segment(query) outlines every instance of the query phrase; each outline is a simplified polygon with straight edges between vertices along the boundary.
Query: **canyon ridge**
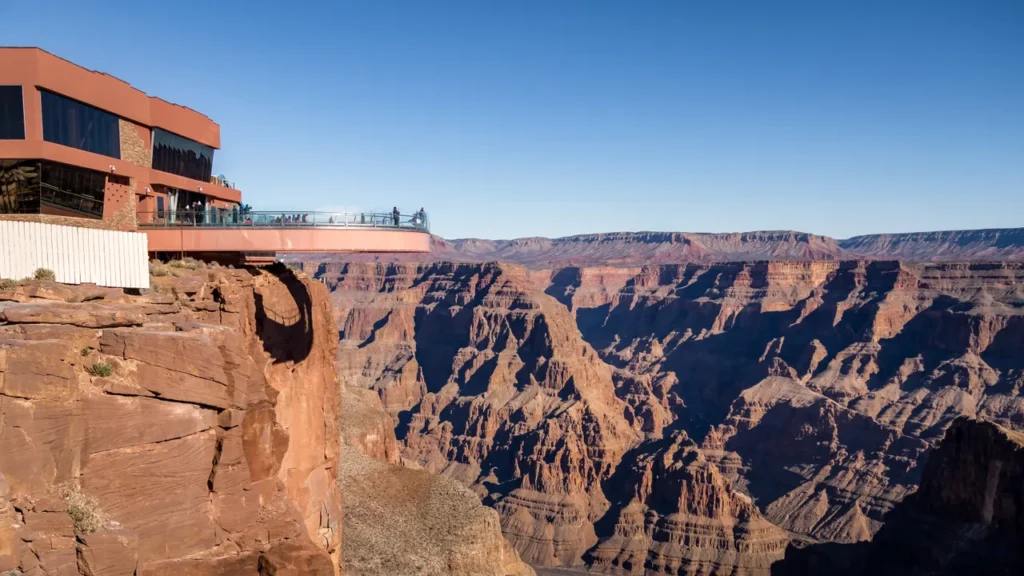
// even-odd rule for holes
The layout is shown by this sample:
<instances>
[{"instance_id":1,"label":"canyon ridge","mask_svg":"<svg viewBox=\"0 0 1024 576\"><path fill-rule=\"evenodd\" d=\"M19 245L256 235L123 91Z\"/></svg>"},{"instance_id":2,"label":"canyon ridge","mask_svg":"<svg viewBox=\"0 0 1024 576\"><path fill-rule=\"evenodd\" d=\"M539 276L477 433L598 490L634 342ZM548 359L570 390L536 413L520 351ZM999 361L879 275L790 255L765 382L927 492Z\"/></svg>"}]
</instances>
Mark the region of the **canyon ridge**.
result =
<instances>
[{"instance_id":1,"label":"canyon ridge","mask_svg":"<svg viewBox=\"0 0 1024 576\"><path fill-rule=\"evenodd\" d=\"M337 371L346 384L373 391L391 417L402 463L459 480L499 513L502 530L523 559L535 565L614 573L767 574L789 550L872 541L890 512L917 490L929 455L956 417L977 417L1016 430L1024 418L1024 275L1018 229L862 237L844 241L787 232L726 235L608 234L565 239L500 242L434 240L443 247L424 261L366 261L365 257L301 264L331 290L340 338ZM665 246L692 252L672 254Z\"/></svg>"}]
</instances>

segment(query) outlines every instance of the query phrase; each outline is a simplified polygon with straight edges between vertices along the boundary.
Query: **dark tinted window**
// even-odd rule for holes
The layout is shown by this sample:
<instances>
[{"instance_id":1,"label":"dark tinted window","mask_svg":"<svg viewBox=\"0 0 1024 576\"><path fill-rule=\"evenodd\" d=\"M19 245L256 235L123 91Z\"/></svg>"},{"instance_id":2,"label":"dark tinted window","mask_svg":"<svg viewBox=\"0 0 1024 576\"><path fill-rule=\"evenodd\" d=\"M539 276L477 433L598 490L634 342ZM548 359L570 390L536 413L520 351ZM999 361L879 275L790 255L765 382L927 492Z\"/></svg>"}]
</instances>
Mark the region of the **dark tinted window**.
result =
<instances>
[{"instance_id":1,"label":"dark tinted window","mask_svg":"<svg viewBox=\"0 0 1024 576\"><path fill-rule=\"evenodd\" d=\"M102 218L105 186L107 178L107 174L72 166L48 162L41 162L40 200L43 206L43 211L47 213L47 207L76 212L84 216Z\"/></svg>"},{"instance_id":2,"label":"dark tinted window","mask_svg":"<svg viewBox=\"0 0 1024 576\"><path fill-rule=\"evenodd\" d=\"M43 138L47 141L120 159L120 137L117 117L109 113L48 91L41 91L43 130Z\"/></svg>"},{"instance_id":3,"label":"dark tinted window","mask_svg":"<svg viewBox=\"0 0 1024 576\"><path fill-rule=\"evenodd\" d=\"M39 206L40 172L39 161L0 160L0 213L39 213Z\"/></svg>"},{"instance_id":4,"label":"dark tinted window","mask_svg":"<svg viewBox=\"0 0 1024 576\"><path fill-rule=\"evenodd\" d=\"M153 128L153 168L204 182L209 182L212 173L213 155L214 149L178 135L160 129Z\"/></svg>"},{"instance_id":5,"label":"dark tinted window","mask_svg":"<svg viewBox=\"0 0 1024 576\"><path fill-rule=\"evenodd\" d=\"M24 124L24 113L21 86L0 86L0 139L25 139Z\"/></svg>"}]
</instances>

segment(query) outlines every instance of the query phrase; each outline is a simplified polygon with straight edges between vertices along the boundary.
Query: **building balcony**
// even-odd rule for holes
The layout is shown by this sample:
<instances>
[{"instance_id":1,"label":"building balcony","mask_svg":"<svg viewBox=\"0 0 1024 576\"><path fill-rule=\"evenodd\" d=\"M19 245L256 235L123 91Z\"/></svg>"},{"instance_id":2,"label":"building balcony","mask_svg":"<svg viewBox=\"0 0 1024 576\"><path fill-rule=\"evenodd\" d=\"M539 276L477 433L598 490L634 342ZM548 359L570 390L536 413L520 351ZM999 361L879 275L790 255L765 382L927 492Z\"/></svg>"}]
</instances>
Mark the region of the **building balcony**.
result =
<instances>
[{"instance_id":1,"label":"building balcony","mask_svg":"<svg viewBox=\"0 0 1024 576\"><path fill-rule=\"evenodd\" d=\"M150 252L189 254L221 254L225 253L258 254L373 252L409 253L430 252L429 223L419 214L399 215L397 221L391 213L270 212L211 210L201 212L139 212L138 217L139 231L147 234Z\"/></svg>"}]
</instances>

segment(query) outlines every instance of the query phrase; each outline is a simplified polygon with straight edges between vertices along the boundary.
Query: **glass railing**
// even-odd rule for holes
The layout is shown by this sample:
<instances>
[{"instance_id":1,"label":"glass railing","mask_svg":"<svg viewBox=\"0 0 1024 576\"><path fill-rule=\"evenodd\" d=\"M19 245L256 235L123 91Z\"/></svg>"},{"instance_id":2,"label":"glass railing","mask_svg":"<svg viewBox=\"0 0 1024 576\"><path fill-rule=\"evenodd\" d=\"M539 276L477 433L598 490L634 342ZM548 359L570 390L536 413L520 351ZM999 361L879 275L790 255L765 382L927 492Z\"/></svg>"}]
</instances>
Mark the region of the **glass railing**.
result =
<instances>
[{"instance_id":1,"label":"glass railing","mask_svg":"<svg viewBox=\"0 0 1024 576\"><path fill-rule=\"evenodd\" d=\"M41 203L51 205L57 207L90 215L94 217L102 218L103 212L103 201L98 199L69 192L47 184L43 183L40 186L40 192L39 196Z\"/></svg>"},{"instance_id":2,"label":"glass railing","mask_svg":"<svg viewBox=\"0 0 1024 576\"><path fill-rule=\"evenodd\" d=\"M139 227L214 227L225 228L248 227L273 228L308 228L312 227L351 228L375 228L429 231L429 222L425 213L404 214L380 213L299 212L293 211L281 212L224 210L212 208L205 211L187 211L137 212Z\"/></svg>"}]
</instances>

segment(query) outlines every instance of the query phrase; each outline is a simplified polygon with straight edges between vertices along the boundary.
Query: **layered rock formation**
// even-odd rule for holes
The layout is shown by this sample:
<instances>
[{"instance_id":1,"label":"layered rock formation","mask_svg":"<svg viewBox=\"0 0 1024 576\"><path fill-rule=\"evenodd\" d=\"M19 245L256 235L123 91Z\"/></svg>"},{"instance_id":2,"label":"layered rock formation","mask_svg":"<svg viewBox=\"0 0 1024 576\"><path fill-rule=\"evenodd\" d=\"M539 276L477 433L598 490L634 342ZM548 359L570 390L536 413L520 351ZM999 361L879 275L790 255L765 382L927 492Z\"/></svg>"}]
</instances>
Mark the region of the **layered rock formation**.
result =
<instances>
[{"instance_id":1,"label":"layered rock formation","mask_svg":"<svg viewBox=\"0 0 1024 576\"><path fill-rule=\"evenodd\" d=\"M1021 302L1024 268L1015 264L902 265L894 262L760 263L649 267L605 305L576 311L581 331L620 372L624 398L650 417L645 424L649 429L675 422L693 433L712 460L760 505L770 520L797 534L816 539L850 542L868 539L879 528L882 516L915 488L920 478L920 459L958 414L976 414L1013 424L1022 422L1021 359L1015 352L1024 336Z\"/></svg>"},{"instance_id":2,"label":"layered rock formation","mask_svg":"<svg viewBox=\"0 0 1024 576\"><path fill-rule=\"evenodd\" d=\"M670 573L700 573L712 569L735 569L740 573L763 573L785 546L784 534L762 519L754 506L737 494L690 441L661 455L662 466L675 470L693 457L700 457L699 471L689 468L679 477L657 475L669 492L685 485L708 498L703 502L676 501L679 509L650 500L652 471L619 472L639 462L622 458L644 453L641 443L646 431L659 438L661 431L644 427L645 418L617 393L615 372L583 339L568 309L542 290L526 270L495 265L350 265L345 266L337 276L321 278L332 286L343 340L339 349L339 369L344 381L376 391L397 425L404 461L460 480L500 513L503 531L525 560L542 565L581 566L588 551L596 548L592 563L637 567ZM646 534L656 551L642 552L620 535L631 530ZM635 527L633 511L641 506L665 517ZM652 544L662 537L678 543L676 549ZM695 555L681 549L692 546L702 551Z\"/></svg>"},{"instance_id":3,"label":"layered rock formation","mask_svg":"<svg viewBox=\"0 0 1024 576\"><path fill-rule=\"evenodd\" d=\"M369 390L347 387L344 394L341 427L343 454L339 484L342 493L350 504L344 511L345 539L343 549L343 563L346 576L534 576L533 570L521 561L517 553L502 535L498 516L495 511L482 505L476 495L451 478L395 465L399 456L391 418L384 410L376 394Z\"/></svg>"},{"instance_id":4,"label":"layered rock formation","mask_svg":"<svg viewBox=\"0 0 1024 576\"><path fill-rule=\"evenodd\" d=\"M643 480L655 462L700 461L716 472L690 475L719 503L750 497L767 519L805 541L863 542L874 536L888 511L918 488L923 460L956 416L979 416L1016 428L1024 421L1024 266L1011 263L910 264L885 261L822 261L660 265L631 269L571 267L545 272L494 264L320 265L319 275L333 290L343 337L338 362L350 382L376 391L395 421L406 460L459 479L500 512L505 533L527 560L538 563L657 570L700 570L699 563L756 570L779 549L774 533L734 528L763 521L733 504L689 509L671 499L691 487L682 479L666 479L670 501L649 503ZM684 542L701 542L701 552L673 550L665 526ZM684 433L698 445L659 453ZM710 488L718 477L732 482L728 490ZM735 550L757 551L761 559L748 561ZM697 524L716 540L698 538Z\"/></svg>"},{"instance_id":5,"label":"layered rock formation","mask_svg":"<svg viewBox=\"0 0 1024 576\"><path fill-rule=\"evenodd\" d=\"M1024 261L1024 228L1006 229L962 230L895 234L881 234L858 236L838 242L840 246L851 255L863 257L917 261L999 260Z\"/></svg>"},{"instance_id":6,"label":"layered rock formation","mask_svg":"<svg viewBox=\"0 0 1024 576\"><path fill-rule=\"evenodd\" d=\"M629 495L624 505L618 508L613 535L601 541L588 555L589 564L595 569L619 568L634 574L663 573L679 575L722 574L746 575L767 573L772 563L782 558L789 539L783 531L764 519L749 497L734 490L732 485L700 451L684 432L678 431L663 439L648 442L636 448L637 457L629 467L623 466L620 493Z\"/></svg>"},{"instance_id":7,"label":"layered rock formation","mask_svg":"<svg viewBox=\"0 0 1024 576\"><path fill-rule=\"evenodd\" d=\"M607 500L600 486L638 436L623 414L625 406L614 394L610 370L580 338L565 308L541 293L533 294L525 273L489 266L438 265L422 275L417 268L365 268L365 274L346 277L333 295L343 316L343 341L338 363L343 379L379 390L386 408L402 424L398 430L407 459L432 472L444 472L470 486L501 513L504 531L527 561L539 563L573 563L596 541L592 523L607 510ZM383 298L359 304L360 295L346 300L345 293L384 290Z\"/></svg>"},{"instance_id":8,"label":"layered rock formation","mask_svg":"<svg viewBox=\"0 0 1024 576\"><path fill-rule=\"evenodd\" d=\"M886 518L886 523L872 542L853 546L819 545L788 551L785 561L773 566L773 573L782 576L803 576L833 574L851 576L882 575L953 575L964 574L999 575L1019 573L1024 559L1024 516L1021 505L1021 487L1024 483L1024 435L987 421L960 418L949 428L944 439L930 455L923 474L920 489L897 506Z\"/></svg>"},{"instance_id":9,"label":"layered rock formation","mask_svg":"<svg viewBox=\"0 0 1024 576\"><path fill-rule=\"evenodd\" d=\"M336 428L339 387L333 369L336 333L326 292L315 282L297 279L282 267L269 270L175 269L176 275L154 278L155 290L135 296L116 290L33 283L0 294L0 569L32 574L337 574L340 549L340 502L336 485L339 445Z\"/></svg>"},{"instance_id":10,"label":"layered rock formation","mask_svg":"<svg viewBox=\"0 0 1024 576\"><path fill-rule=\"evenodd\" d=\"M843 240L795 231L760 231L737 233L631 232L580 235L558 238L522 238L510 240L456 239L432 238L430 253L395 255L308 255L297 258L311 262L485 262L494 261L547 270L569 267L622 267L689 262L703 263L737 261L784 260L788 261L863 259L916 261L1024 261L1024 228L864 235Z\"/></svg>"}]
</instances>

